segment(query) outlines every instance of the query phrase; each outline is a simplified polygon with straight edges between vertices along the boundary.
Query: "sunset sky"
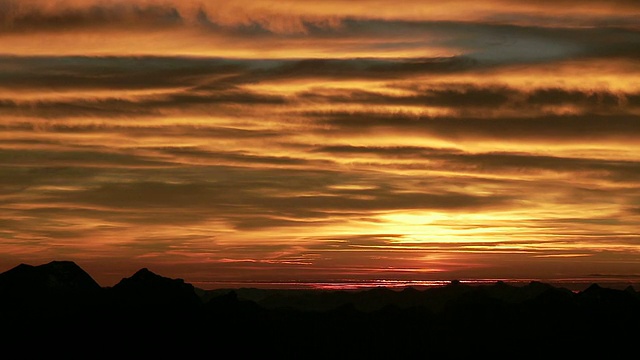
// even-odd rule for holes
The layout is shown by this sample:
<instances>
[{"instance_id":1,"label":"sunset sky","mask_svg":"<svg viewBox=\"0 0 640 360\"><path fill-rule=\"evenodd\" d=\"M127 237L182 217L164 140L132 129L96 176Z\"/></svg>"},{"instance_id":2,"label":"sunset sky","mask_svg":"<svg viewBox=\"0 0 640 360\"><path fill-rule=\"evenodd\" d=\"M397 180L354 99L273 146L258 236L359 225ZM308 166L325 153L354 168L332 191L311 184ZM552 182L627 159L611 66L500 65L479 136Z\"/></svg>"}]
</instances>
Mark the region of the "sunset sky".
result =
<instances>
[{"instance_id":1,"label":"sunset sky","mask_svg":"<svg viewBox=\"0 0 640 360\"><path fill-rule=\"evenodd\" d=\"M223 282L273 282L410 281L464 279L624 279L640 283L640 2L636 0L490 0L420 1L342 0L304 1L0 0L0 273L22 263L37 265L54 260L74 260L102 286L111 286L143 267L205 287Z\"/></svg>"}]
</instances>

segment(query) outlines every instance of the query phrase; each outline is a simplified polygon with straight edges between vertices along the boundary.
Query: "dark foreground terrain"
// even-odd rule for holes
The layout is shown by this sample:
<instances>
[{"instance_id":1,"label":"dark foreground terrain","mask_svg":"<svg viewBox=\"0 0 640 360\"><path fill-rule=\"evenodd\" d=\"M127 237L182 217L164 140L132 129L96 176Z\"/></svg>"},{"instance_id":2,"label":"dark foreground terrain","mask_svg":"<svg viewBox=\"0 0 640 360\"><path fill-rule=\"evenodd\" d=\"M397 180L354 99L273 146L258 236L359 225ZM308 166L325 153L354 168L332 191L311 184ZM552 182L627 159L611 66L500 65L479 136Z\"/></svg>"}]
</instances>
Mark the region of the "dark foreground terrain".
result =
<instances>
[{"instance_id":1,"label":"dark foreground terrain","mask_svg":"<svg viewBox=\"0 0 640 360\"><path fill-rule=\"evenodd\" d=\"M179 279L165 278L144 268L112 287L102 288L84 271L73 262L55 261L40 266L20 265L0 275L0 303L1 345L6 358L82 357L88 359L108 357L172 358L181 359L200 357L208 359L230 357L315 359L320 358L505 358L509 359L575 357L634 358L638 356L640 340L640 294L631 287L624 290L605 288L594 284L579 293L535 281L523 286L514 286L499 282L489 285L467 285L456 282L435 288L394 290L383 288L355 291L285 290L238 289L203 291Z\"/></svg>"}]
</instances>

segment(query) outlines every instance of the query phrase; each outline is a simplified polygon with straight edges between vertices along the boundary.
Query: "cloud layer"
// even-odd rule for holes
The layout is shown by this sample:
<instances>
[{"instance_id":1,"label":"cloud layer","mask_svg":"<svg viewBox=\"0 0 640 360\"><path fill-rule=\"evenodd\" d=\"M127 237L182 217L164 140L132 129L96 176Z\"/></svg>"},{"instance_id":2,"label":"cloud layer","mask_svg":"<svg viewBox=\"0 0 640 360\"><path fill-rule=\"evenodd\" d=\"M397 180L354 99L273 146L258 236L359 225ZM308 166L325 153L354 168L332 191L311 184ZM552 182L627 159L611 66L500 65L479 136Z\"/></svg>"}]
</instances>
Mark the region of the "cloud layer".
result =
<instances>
[{"instance_id":1,"label":"cloud layer","mask_svg":"<svg viewBox=\"0 0 640 360\"><path fill-rule=\"evenodd\" d=\"M560 1L452 1L445 5L408 1L400 5L377 1L274 2L68 1L52 2L0 0L0 263L4 268L66 257L78 261L107 286L141 266L157 265L159 271L194 281L279 281L484 278L580 278L596 273L640 277L640 181L640 33L637 1Z\"/></svg>"}]
</instances>

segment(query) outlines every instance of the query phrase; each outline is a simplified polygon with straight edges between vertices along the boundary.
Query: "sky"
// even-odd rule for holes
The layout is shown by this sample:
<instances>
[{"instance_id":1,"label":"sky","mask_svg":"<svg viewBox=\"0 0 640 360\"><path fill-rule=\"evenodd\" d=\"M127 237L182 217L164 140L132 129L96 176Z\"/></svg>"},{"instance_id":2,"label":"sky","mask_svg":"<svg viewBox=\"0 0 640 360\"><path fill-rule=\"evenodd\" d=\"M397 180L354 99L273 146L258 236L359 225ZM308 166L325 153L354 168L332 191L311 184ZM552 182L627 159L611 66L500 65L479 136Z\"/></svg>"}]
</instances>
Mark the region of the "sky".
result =
<instances>
[{"instance_id":1,"label":"sky","mask_svg":"<svg viewBox=\"0 0 640 360\"><path fill-rule=\"evenodd\" d=\"M640 2L633 0L605 1L585 0L323 1L67 0L0 0L0 272L23 263L36 265L56 260L74 260L102 286L111 286L141 268L206 287L244 282L402 282L456 279L571 279L640 281Z\"/></svg>"}]
</instances>

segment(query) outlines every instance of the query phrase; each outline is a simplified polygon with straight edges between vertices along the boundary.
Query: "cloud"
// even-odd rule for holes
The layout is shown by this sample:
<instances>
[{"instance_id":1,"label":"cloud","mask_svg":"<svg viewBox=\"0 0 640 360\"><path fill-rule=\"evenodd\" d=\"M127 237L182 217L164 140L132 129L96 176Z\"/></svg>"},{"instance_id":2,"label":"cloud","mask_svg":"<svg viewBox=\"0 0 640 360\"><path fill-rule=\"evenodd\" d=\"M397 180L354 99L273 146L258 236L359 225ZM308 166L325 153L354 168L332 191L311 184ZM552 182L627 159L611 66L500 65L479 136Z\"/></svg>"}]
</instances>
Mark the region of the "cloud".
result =
<instances>
[{"instance_id":1,"label":"cloud","mask_svg":"<svg viewBox=\"0 0 640 360\"><path fill-rule=\"evenodd\" d=\"M359 156L365 155L374 156L381 162L397 159L411 160L414 164L422 163L434 170L446 169L481 174L508 174L528 172L532 174L547 172L578 174L587 177L605 178L615 181L634 181L640 174L640 163L636 161L630 161L552 156L546 156L528 153L507 153L503 152L473 153L464 152L459 149L408 147L325 146L313 150L341 157L353 156L355 160Z\"/></svg>"},{"instance_id":2,"label":"cloud","mask_svg":"<svg viewBox=\"0 0 640 360\"><path fill-rule=\"evenodd\" d=\"M504 8L481 8L473 12L474 4L463 1L448 5L449 11L441 5L419 3L424 12L411 7L390 7L385 3L373 2L395 16L385 16L383 11L372 12L361 6L354 7L344 3L338 6L344 10L328 13L322 6L291 4L286 6L244 1L240 4L211 4L190 1L184 2L122 1L100 2L61 1L54 4L38 1L26 4L11 0L4 0L0 7L5 9L0 20L3 35L0 39L10 45L15 54L72 54L74 49L68 46L75 40L76 54L131 54L133 45L137 43L136 56L149 54L228 56L236 57L240 54L271 53L271 58L299 57L304 53L309 58L325 57L329 53L343 53L345 58L364 57L368 54L394 58L415 57L443 57L466 56L474 60L495 65L523 64L592 57L637 57L638 38L632 15L639 12L637 6L628 8L625 14L605 6L578 7L569 12L564 8L544 3L522 7L513 2L504 2ZM161 37L164 41L153 48L148 44ZM582 9L588 9L595 18L586 16ZM606 22L617 25L595 26ZM92 41L96 37L102 38L101 42ZM276 46L265 47L266 42ZM457 7L461 12L450 11ZM43 36L49 41L41 42Z\"/></svg>"},{"instance_id":3,"label":"cloud","mask_svg":"<svg viewBox=\"0 0 640 360\"><path fill-rule=\"evenodd\" d=\"M144 211L156 208L173 209L187 208L216 210L217 215L231 218L241 215L275 215L303 220L307 217L324 217L331 213L345 213L357 211L370 212L400 209L452 209L479 208L487 206L498 206L505 203L508 199L503 197L488 197L459 193L436 193L377 189L356 191L334 190L325 187L294 190L292 186L286 186L286 177L279 177L267 183L256 183L237 180L237 184L224 182L175 184L158 182L110 183L66 194L59 200L96 206L106 206L110 208L130 208ZM277 194L276 189L287 189L284 194ZM309 177L313 175L302 173L298 176Z\"/></svg>"},{"instance_id":4,"label":"cloud","mask_svg":"<svg viewBox=\"0 0 640 360\"><path fill-rule=\"evenodd\" d=\"M369 59L365 58L279 59L267 60L257 59L209 58L180 56L116 56L104 57L68 56L1 56L1 61L8 82L3 82L3 86L20 87L40 85L57 87L62 86L85 88L98 87L121 89L133 88L156 87L210 86L218 81L225 85L235 85L271 79L287 79L320 77L329 78L392 78L404 75L458 71L473 68L474 62L462 57L410 58Z\"/></svg>"},{"instance_id":5,"label":"cloud","mask_svg":"<svg viewBox=\"0 0 640 360\"><path fill-rule=\"evenodd\" d=\"M629 115L610 115L602 116L589 114L585 115L551 115L531 118L523 117L502 117L498 118L456 117L437 116L433 117L410 114L395 113L345 112L333 111L335 112L310 112L306 115L316 119L320 122L333 126L338 131L356 132L371 131L377 128L387 128L390 132L422 134L453 140L472 139L492 139L510 141L516 140L565 141L576 141L603 140L614 138L631 140L638 136L638 124L640 120L637 116Z\"/></svg>"},{"instance_id":6,"label":"cloud","mask_svg":"<svg viewBox=\"0 0 640 360\"><path fill-rule=\"evenodd\" d=\"M70 1L53 4L40 1L35 1L27 3L11 0L3 0L0 4L0 9L4 9L0 18L0 24L4 25L4 31L11 31L23 33L33 31L72 31L81 28L88 28L120 26L125 26L133 28L144 27L160 27L164 28L181 24L183 20L178 9L167 5L139 2L97 2L92 3L88 2L84 5Z\"/></svg>"},{"instance_id":7,"label":"cloud","mask_svg":"<svg viewBox=\"0 0 640 360\"><path fill-rule=\"evenodd\" d=\"M495 135L513 128L513 133L536 136L542 128L551 129L560 136L592 132L602 134L632 134L639 110L638 89L580 88L553 86L527 88L496 83L417 82L412 78L430 75L434 77L467 76L481 70L481 66L466 58L397 59L336 59L280 60L274 61L144 57L68 58L4 57L6 80L0 87L21 91L0 93L0 112L14 119L11 126L27 126L26 121L33 123L32 128L80 129L77 119L84 119L82 126L124 128L121 122L86 123L90 119L133 118L147 121L162 116L187 115L191 116L258 117L266 111L278 116L288 113L301 120L308 119L307 126L321 118L320 124L328 123L346 128L357 126L392 126L399 130L410 125L427 132L476 135L481 136L483 126L491 124L501 129ZM384 86L371 90L349 87L309 87L296 91L282 92L278 83L302 81L350 81L385 82ZM363 109L375 104L380 110L373 112L335 110L329 113L314 110L327 104L356 105ZM34 119L76 119L76 122L54 123ZM526 112L526 117L538 116L539 122L517 117ZM480 119L462 122L458 118L472 119L479 116L496 120ZM439 109L444 116L427 115L434 109ZM400 107L411 107L410 111L398 113ZM511 123L508 127L499 125L501 121Z\"/></svg>"},{"instance_id":8,"label":"cloud","mask_svg":"<svg viewBox=\"0 0 640 360\"><path fill-rule=\"evenodd\" d=\"M177 56L52 56L20 56L2 55L0 59L0 71L5 79L0 86L16 90L27 89L61 89L111 89L115 90L136 89L156 89L192 86L205 83L209 80L222 78L246 71L253 62L229 59L185 57ZM253 64L260 64L258 60Z\"/></svg>"},{"instance_id":9,"label":"cloud","mask_svg":"<svg viewBox=\"0 0 640 360\"><path fill-rule=\"evenodd\" d=\"M461 112L468 108L514 109L536 111L536 107L544 112L544 107L559 106L570 106L577 111L589 112L608 111L627 111L636 108L635 100L638 95L634 93L615 92L604 89L600 90L586 89L571 89L555 87L526 89L488 84L454 84L444 85L440 84L431 88L425 87L420 88L409 85L401 87L402 90L411 91L411 94L393 95L359 89L321 89L305 92L298 94L303 99L313 101L331 103L349 103L397 106L415 106L453 108Z\"/></svg>"},{"instance_id":10,"label":"cloud","mask_svg":"<svg viewBox=\"0 0 640 360\"><path fill-rule=\"evenodd\" d=\"M18 166L43 167L47 168L54 167L64 167L68 166L79 167L102 167L106 166L115 167L165 167L169 164L157 160L129 154L105 151L48 151L28 150L22 149L20 150L0 150L0 163L4 166Z\"/></svg>"},{"instance_id":11,"label":"cloud","mask_svg":"<svg viewBox=\"0 0 640 360\"><path fill-rule=\"evenodd\" d=\"M274 104L281 105L286 102L283 98L276 96L270 96L235 91L215 94L197 94L181 93L143 97L128 99L116 98L94 99L48 100L17 101L5 100L0 100L0 111L8 115L47 118L96 117L100 118L119 117L145 117L156 116L168 111L179 111L185 113L193 112L198 113L205 112L217 106L232 104L251 104L255 105L266 104Z\"/></svg>"}]
</instances>

